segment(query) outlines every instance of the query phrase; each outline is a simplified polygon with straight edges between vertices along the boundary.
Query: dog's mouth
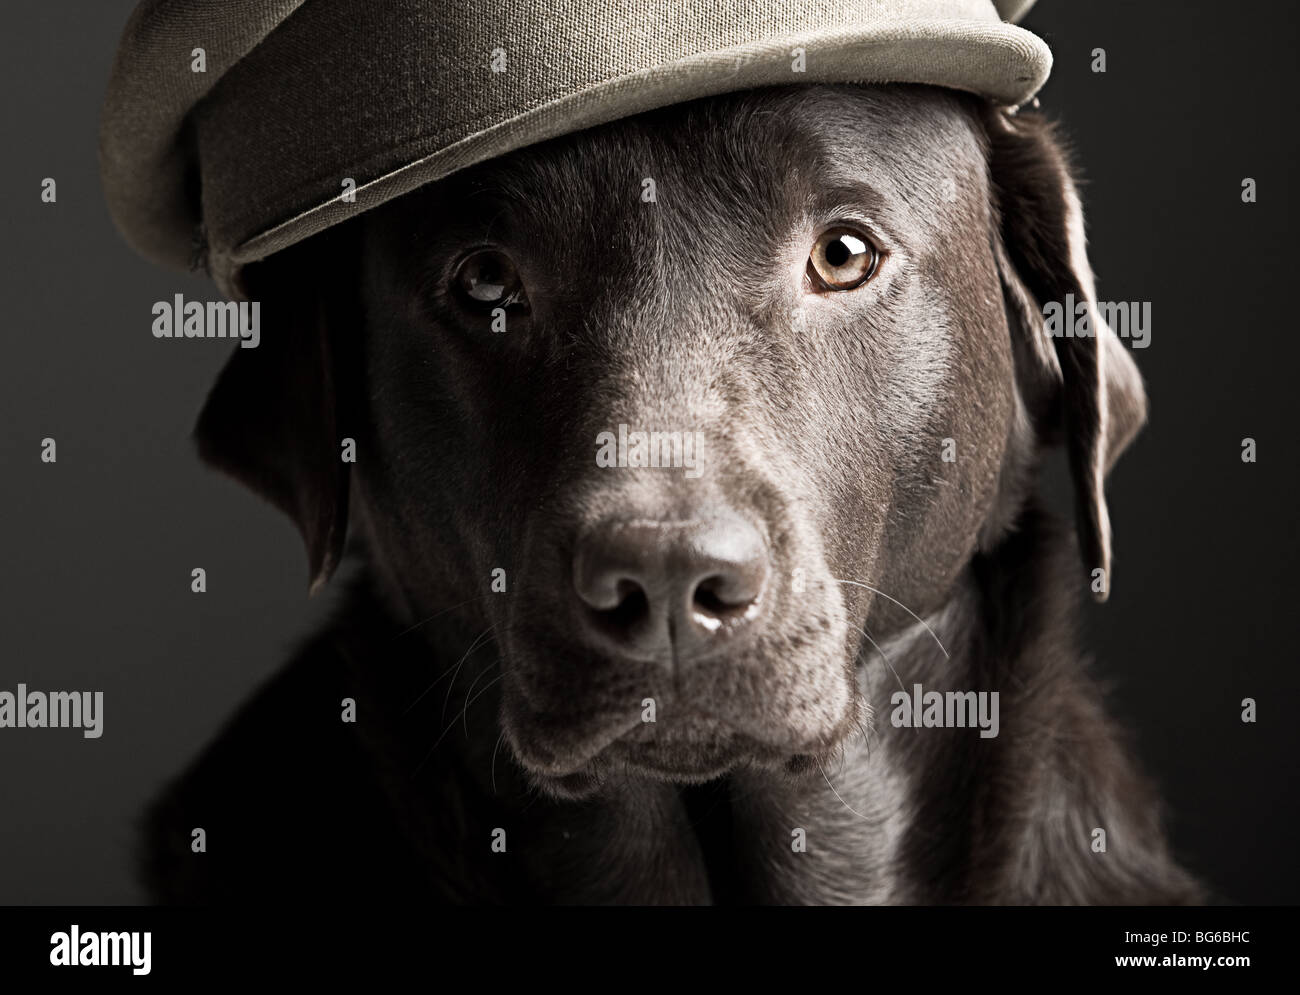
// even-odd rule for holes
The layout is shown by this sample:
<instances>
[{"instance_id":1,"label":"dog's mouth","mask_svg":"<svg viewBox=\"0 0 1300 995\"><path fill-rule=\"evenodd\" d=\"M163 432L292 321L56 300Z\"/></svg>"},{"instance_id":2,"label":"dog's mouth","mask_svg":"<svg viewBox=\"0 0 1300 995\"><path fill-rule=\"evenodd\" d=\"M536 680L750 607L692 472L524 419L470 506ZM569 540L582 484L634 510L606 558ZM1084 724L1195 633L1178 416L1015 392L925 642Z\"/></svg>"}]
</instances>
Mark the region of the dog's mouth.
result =
<instances>
[{"instance_id":1,"label":"dog's mouth","mask_svg":"<svg viewBox=\"0 0 1300 995\"><path fill-rule=\"evenodd\" d=\"M539 736L534 728L522 736L518 724L506 722L507 735L516 758L539 785L567 798L586 797L608 781L626 777L642 777L682 784L702 783L722 777L741 767L757 767L796 773L811 769L834 752L857 727L856 715L850 714L825 735L807 740L793 735L780 739L762 738L706 711L694 709L665 721L647 721L644 714L611 718L577 736L568 722L560 736Z\"/></svg>"},{"instance_id":2,"label":"dog's mouth","mask_svg":"<svg viewBox=\"0 0 1300 995\"><path fill-rule=\"evenodd\" d=\"M781 762L788 751L739 732L709 716L701 715L699 721L680 731L668 726L663 728L643 723L610 745L602 754L614 763L622 763L630 769L647 774L688 781L705 780L725 773L741 762Z\"/></svg>"}]
</instances>

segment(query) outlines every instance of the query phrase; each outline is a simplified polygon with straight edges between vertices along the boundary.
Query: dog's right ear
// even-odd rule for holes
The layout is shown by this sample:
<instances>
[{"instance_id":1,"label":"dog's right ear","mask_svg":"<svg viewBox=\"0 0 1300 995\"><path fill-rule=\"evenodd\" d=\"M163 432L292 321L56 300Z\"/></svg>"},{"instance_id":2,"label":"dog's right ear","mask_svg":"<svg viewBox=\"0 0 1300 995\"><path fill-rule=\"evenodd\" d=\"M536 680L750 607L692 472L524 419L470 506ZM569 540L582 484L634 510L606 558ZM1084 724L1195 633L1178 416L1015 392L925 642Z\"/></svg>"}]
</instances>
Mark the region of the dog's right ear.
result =
<instances>
[{"instance_id":1,"label":"dog's right ear","mask_svg":"<svg viewBox=\"0 0 1300 995\"><path fill-rule=\"evenodd\" d=\"M244 270L241 284L250 302L256 301L260 312L259 344L253 348L237 347L209 394L193 433L203 462L235 478L290 516L301 532L308 553L310 593L319 591L341 560L347 528L349 476L341 446L346 418L345 363L340 351L357 330L339 326L355 319L354 271L348 272L340 238L332 237L329 246L303 244Z\"/></svg>"}]
</instances>

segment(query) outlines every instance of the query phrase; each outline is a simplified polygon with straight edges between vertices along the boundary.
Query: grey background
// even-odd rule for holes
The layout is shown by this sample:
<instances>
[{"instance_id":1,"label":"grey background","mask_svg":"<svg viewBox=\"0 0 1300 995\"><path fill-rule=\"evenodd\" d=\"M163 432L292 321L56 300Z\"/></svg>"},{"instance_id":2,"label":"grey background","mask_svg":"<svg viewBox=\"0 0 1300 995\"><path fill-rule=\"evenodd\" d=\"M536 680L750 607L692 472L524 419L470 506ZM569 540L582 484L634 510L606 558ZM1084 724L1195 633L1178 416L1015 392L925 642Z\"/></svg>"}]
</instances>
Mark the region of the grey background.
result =
<instances>
[{"instance_id":1,"label":"grey background","mask_svg":"<svg viewBox=\"0 0 1300 995\"><path fill-rule=\"evenodd\" d=\"M1296 902L1300 875L1294 829L1297 812L1297 669L1291 629L1297 597L1296 458L1295 193L1294 69L1297 32L1289 5L1186 3L1154 3L1041 0L1025 24L1051 42L1058 62L1042 101L1063 122L1084 167L1092 255L1104 300L1153 301L1152 346L1136 355L1151 392L1152 422L1110 480L1117 554L1112 601L1087 613L1092 644L1139 756L1167 795L1175 849L1225 897L1243 903ZM205 280L161 271L132 255L112 228L101 200L96 165L98 103L129 0L9 4L0 43L5 145L0 167L5 215L0 257L5 332L0 364L0 511L5 538L0 576L0 689L103 689L106 731L98 741L71 730L0 730L0 904L139 902L130 856L134 818L147 798L186 763L327 609L329 596L308 601L304 559L295 530L270 507L199 465L188 438L193 419L228 350L225 341L156 341L149 332L151 304L180 292L203 300L215 293ZM1238 191L1245 175L1259 180L1259 204L1242 205ZM208 594L190 594L189 571L207 569ZM1260 722L1243 725L1239 701L1258 699ZM1240 462L1242 437L1258 439L1259 463ZM57 439L58 464L40 463L40 439ZM58 204L40 203L40 182L57 179ZM1089 71L1094 46L1107 49L1108 73Z\"/></svg>"}]
</instances>

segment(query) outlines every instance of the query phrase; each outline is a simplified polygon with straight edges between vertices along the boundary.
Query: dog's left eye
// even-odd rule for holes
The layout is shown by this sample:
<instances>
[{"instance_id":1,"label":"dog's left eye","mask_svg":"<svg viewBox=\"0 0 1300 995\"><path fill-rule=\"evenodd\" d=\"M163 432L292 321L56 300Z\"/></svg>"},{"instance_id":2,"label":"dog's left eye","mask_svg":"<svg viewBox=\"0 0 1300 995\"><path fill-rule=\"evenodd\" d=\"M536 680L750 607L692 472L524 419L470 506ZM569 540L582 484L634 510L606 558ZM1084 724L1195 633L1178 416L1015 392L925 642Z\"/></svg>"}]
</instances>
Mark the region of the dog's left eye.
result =
<instances>
[{"instance_id":1,"label":"dog's left eye","mask_svg":"<svg viewBox=\"0 0 1300 995\"><path fill-rule=\"evenodd\" d=\"M513 305L527 305L521 278L512 260L502 252L492 249L485 249L471 253L458 265L453 281L456 291L465 303L476 308L509 307Z\"/></svg>"},{"instance_id":2,"label":"dog's left eye","mask_svg":"<svg viewBox=\"0 0 1300 995\"><path fill-rule=\"evenodd\" d=\"M881 254L867 235L853 228L840 226L829 229L816 240L809 257L807 272L814 289L822 291L840 291L851 290L868 282L879 269Z\"/></svg>"}]
</instances>

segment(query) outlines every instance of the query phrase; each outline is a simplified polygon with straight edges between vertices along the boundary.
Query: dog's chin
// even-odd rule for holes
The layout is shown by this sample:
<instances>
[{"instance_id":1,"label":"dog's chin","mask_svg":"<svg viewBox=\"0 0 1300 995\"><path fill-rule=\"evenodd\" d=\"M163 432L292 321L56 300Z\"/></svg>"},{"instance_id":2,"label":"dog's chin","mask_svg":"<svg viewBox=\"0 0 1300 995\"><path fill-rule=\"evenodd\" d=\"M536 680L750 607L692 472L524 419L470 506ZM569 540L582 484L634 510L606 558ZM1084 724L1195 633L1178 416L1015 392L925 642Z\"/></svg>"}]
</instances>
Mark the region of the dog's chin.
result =
<instances>
[{"instance_id":1,"label":"dog's chin","mask_svg":"<svg viewBox=\"0 0 1300 995\"><path fill-rule=\"evenodd\" d=\"M606 741L589 742L581 752L567 751L562 755L551 748L532 749L517 743L516 734L508 734L515 756L538 789L561 800L583 800L635 780L649 780L681 785L700 784L717 780L740 768L759 769L798 775L813 771L841 746L843 735L835 734L825 742L803 747L786 747L762 742L711 723L671 733L641 722Z\"/></svg>"},{"instance_id":2,"label":"dog's chin","mask_svg":"<svg viewBox=\"0 0 1300 995\"><path fill-rule=\"evenodd\" d=\"M680 785L701 784L723 777L737 767L750 761L742 757L720 757L710 758L694 756L683 760L671 760L657 756L650 756L640 751L625 751L611 748L585 763L577 770L567 773L558 773L524 766L534 784L545 793L562 800L584 800L636 780L648 780Z\"/></svg>"}]
</instances>

